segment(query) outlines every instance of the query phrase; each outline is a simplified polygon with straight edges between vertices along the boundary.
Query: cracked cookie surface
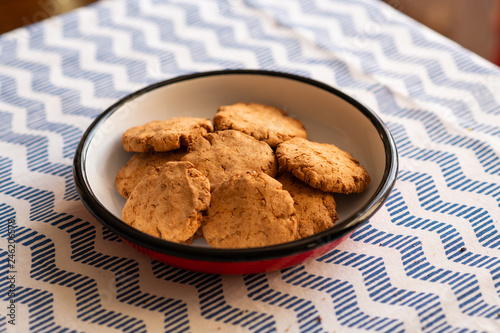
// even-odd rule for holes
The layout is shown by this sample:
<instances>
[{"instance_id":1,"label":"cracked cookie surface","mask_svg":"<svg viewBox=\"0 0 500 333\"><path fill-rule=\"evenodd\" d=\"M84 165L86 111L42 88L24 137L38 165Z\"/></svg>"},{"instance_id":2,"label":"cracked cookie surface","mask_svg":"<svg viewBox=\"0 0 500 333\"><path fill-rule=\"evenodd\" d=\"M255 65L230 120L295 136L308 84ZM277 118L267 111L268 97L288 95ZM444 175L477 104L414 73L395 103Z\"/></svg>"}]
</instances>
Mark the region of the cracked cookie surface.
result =
<instances>
[{"instance_id":1,"label":"cracked cookie surface","mask_svg":"<svg viewBox=\"0 0 500 333\"><path fill-rule=\"evenodd\" d=\"M246 248L266 246L292 241L298 238L297 227L297 219L293 200L290 194L282 189L282 185L275 179L263 173L246 173L239 175L233 176L216 188L212 195L211 203L202 226L203 234L208 244L217 248Z\"/></svg>"},{"instance_id":2,"label":"cracked cookie surface","mask_svg":"<svg viewBox=\"0 0 500 333\"><path fill-rule=\"evenodd\" d=\"M131 193L122 211L122 221L143 232L169 241L181 243L189 243L201 225L203 211L207 209L210 203L209 180L189 162L168 162L156 173L149 174L140 181Z\"/></svg>"},{"instance_id":3,"label":"cracked cookie surface","mask_svg":"<svg viewBox=\"0 0 500 333\"><path fill-rule=\"evenodd\" d=\"M122 144L125 150L131 152L146 152L155 151L160 152L174 150L183 147L187 147L193 140L210 132L213 132L213 125L210 119L189 117L179 117L166 120L162 120L152 121L145 124L128 129L122 136Z\"/></svg>"},{"instance_id":4,"label":"cracked cookie surface","mask_svg":"<svg viewBox=\"0 0 500 333\"><path fill-rule=\"evenodd\" d=\"M214 123L216 130L226 130L231 129L243 132L269 144L273 148L280 143L294 137L299 137L306 138L307 136L305 128L299 120L288 116L283 110L273 107L256 103L237 103L232 105L222 106L219 109L214 118Z\"/></svg>"},{"instance_id":5,"label":"cracked cookie surface","mask_svg":"<svg viewBox=\"0 0 500 333\"><path fill-rule=\"evenodd\" d=\"M348 194L362 192L368 185L370 181L370 176L366 170L351 154L340 149L333 144L319 143L300 138L294 138L279 144L276 150L276 155L280 167L290 172L296 177L313 187L326 192L332 192Z\"/></svg>"},{"instance_id":6,"label":"cracked cookie surface","mask_svg":"<svg viewBox=\"0 0 500 333\"><path fill-rule=\"evenodd\" d=\"M262 172L274 177L277 171L277 162L273 151L269 145L241 132L232 130L228 130L208 134L204 137L200 137L189 146L188 152L181 160L192 162L209 180L212 191L224 181L234 175L252 171Z\"/></svg>"},{"instance_id":7,"label":"cracked cookie surface","mask_svg":"<svg viewBox=\"0 0 500 333\"><path fill-rule=\"evenodd\" d=\"M122 197L128 198L135 187L144 177L150 173L157 173L160 168L166 163L172 161L179 161L187 152L183 149L176 150L165 152L158 152L136 153L130 159L118 172L115 179L115 186Z\"/></svg>"},{"instance_id":8,"label":"cracked cookie surface","mask_svg":"<svg viewBox=\"0 0 500 333\"><path fill-rule=\"evenodd\" d=\"M311 187L295 177L288 172L281 172L276 179L283 185L283 189L289 192L293 198L298 220L298 230L301 238L307 237L328 229L334 225L338 218L335 200L332 193L325 192Z\"/></svg>"}]
</instances>

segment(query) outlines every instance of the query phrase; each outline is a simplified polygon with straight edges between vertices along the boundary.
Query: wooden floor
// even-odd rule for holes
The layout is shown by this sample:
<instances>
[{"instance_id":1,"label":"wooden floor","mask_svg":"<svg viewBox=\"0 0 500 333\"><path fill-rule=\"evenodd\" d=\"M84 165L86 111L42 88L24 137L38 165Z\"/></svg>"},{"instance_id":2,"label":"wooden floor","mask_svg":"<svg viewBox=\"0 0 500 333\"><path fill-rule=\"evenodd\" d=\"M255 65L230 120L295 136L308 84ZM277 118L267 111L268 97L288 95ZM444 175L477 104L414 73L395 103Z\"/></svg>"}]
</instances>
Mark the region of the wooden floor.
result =
<instances>
[{"instance_id":1,"label":"wooden floor","mask_svg":"<svg viewBox=\"0 0 500 333\"><path fill-rule=\"evenodd\" d=\"M67 12L75 8L89 4L97 0L0 0L0 34L17 28L37 22L52 16Z\"/></svg>"},{"instance_id":2,"label":"wooden floor","mask_svg":"<svg viewBox=\"0 0 500 333\"><path fill-rule=\"evenodd\" d=\"M390 0L384 0L395 8L443 35L455 41L470 50L485 58L494 62L499 62L500 40L500 0Z\"/></svg>"}]
</instances>

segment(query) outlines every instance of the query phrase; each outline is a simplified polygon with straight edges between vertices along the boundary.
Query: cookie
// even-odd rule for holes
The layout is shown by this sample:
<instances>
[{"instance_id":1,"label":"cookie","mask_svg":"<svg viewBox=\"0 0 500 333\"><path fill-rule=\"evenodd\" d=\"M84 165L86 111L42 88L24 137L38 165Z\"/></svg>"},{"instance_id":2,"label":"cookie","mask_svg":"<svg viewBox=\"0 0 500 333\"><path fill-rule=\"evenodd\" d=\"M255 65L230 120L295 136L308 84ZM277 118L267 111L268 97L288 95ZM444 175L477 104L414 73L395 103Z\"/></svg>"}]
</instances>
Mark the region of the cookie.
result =
<instances>
[{"instance_id":1,"label":"cookie","mask_svg":"<svg viewBox=\"0 0 500 333\"><path fill-rule=\"evenodd\" d=\"M279 144L276 150L276 155L280 167L290 172L296 177L313 187L326 192L332 192L349 194L362 192L368 185L370 181L370 176L366 170L351 154L340 149L332 144L319 143L300 138L294 138Z\"/></svg>"},{"instance_id":2,"label":"cookie","mask_svg":"<svg viewBox=\"0 0 500 333\"><path fill-rule=\"evenodd\" d=\"M216 188L212 195L212 200L202 227L204 237L209 245L218 248L246 248L267 246L292 241L298 238L297 227L297 219L293 200L290 194L282 189L282 185L275 179L263 173L247 173L233 176Z\"/></svg>"},{"instance_id":3,"label":"cookie","mask_svg":"<svg viewBox=\"0 0 500 333\"><path fill-rule=\"evenodd\" d=\"M190 242L201 224L203 211L207 209L210 203L209 180L189 162L167 162L158 172L149 174L137 184L131 193L122 211L122 221L143 232L169 241L181 243Z\"/></svg>"},{"instance_id":4,"label":"cookie","mask_svg":"<svg viewBox=\"0 0 500 333\"><path fill-rule=\"evenodd\" d=\"M193 140L210 132L213 132L213 126L210 120L202 118L184 117L180 117L167 120L159 121L152 121L143 125L130 128L122 135L122 143L125 150L131 152L145 152L156 151L160 152L174 150L183 147L187 147Z\"/></svg>"},{"instance_id":5,"label":"cookie","mask_svg":"<svg viewBox=\"0 0 500 333\"><path fill-rule=\"evenodd\" d=\"M231 129L241 131L258 139L267 143L274 148L280 143L294 137L299 137L306 138L306 131L302 123L297 119L289 117L283 110L273 107L256 103L237 103L232 105L220 107L214 118L214 123L216 130L226 130Z\"/></svg>"},{"instance_id":6,"label":"cookie","mask_svg":"<svg viewBox=\"0 0 500 333\"><path fill-rule=\"evenodd\" d=\"M240 174L250 171L262 172L274 177L277 171L277 162L273 151L267 144L239 131L230 130L206 134L206 137L200 137L189 146L188 153L181 159L190 162L209 179L212 191L225 180L236 174Z\"/></svg>"},{"instance_id":7,"label":"cookie","mask_svg":"<svg viewBox=\"0 0 500 333\"><path fill-rule=\"evenodd\" d=\"M332 227L338 218L336 210L336 203L332 193L324 192L311 187L287 172L280 172L277 179L282 185L284 190L288 191L293 198L298 220L298 231L301 238L310 236Z\"/></svg>"},{"instance_id":8,"label":"cookie","mask_svg":"<svg viewBox=\"0 0 500 333\"><path fill-rule=\"evenodd\" d=\"M141 180L148 174L152 172L157 172L166 163L170 161L179 161L187 152L183 149L166 152L157 152L137 153L133 155L126 165L121 168L117 174L115 180L115 186L122 197L128 198L131 192L140 180Z\"/></svg>"}]
</instances>

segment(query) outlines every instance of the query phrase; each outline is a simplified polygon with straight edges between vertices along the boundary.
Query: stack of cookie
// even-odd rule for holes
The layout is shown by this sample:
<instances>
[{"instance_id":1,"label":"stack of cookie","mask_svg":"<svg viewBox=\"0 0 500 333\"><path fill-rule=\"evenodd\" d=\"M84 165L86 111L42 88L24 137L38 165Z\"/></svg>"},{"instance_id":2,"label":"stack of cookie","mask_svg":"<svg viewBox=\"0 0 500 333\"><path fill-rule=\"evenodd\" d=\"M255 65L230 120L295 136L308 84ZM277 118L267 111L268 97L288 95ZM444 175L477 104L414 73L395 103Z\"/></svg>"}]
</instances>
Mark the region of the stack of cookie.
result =
<instances>
[{"instance_id":1,"label":"stack of cookie","mask_svg":"<svg viewBox=\"0 0 500 333\"><path fill-rule=\"evenodd\" d=\"M348 153L331 144L322 144L306 140L306 130L300 121L290 117L280 109L256 103L238 103L233 105L220 107L212 122L204 118L182 117L161 121L155 121L129 129L123 134L122 143L125 150L136 153L117 174L115 184L120 194L127 199L121 216L124 222L148 234L173 242L190 243L195 237L204 237L209 245L219 248L242 248L266 246L292 241L318 233L332 227L338 218L333 193L358 193L364 190L370 181L367 171Z\"/></svg>"}]
</instances>

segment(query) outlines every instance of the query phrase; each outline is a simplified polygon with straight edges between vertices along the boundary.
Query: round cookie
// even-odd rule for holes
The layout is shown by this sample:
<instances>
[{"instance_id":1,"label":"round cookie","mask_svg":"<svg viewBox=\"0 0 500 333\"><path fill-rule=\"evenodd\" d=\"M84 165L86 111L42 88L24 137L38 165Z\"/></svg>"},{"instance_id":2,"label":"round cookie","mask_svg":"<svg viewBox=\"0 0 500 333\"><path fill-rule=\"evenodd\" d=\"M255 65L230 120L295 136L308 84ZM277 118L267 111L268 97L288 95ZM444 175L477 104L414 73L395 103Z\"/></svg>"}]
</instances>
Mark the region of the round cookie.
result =
<instances>
[{"instance_id":1,"label":"round cookie","mask_svg":"<svg viewBox=\"0 0 500 333\"><path fill-rule=\"evenodd\" d=\"M280 143L294 137L298 137L307 138L306 131L302 123L297 119L289 117L283 110L273 107L256 103L237 103L232 105L220 107L214 118L214 123L216 130L226 130L231 129L241 131L258 139L267 143L274 148Z\"/></svg>"},{"instance_id":2,"label":"round cookie","mask_svg":"<svg viewBox=\"0 0 500 333\"><path fill-rule=\"evenodd\" d=\"M344 151L332 144L318 143L300 138L294 138L278 145L276 153L280 167L289 171L296 177L313 187L326 192L332 192L349 194L362 192L366 188L370 181L370 177L365 168L359 164L350 153Z\"/></svg>"},{"instance_id":3,"label":"round cookie","mask_svg":"<svg viewBox=\"0 0 500 333\"><path fill-rule=\"evenodd\" d=\"M287 172L281 172L276 179L283 185L283 189L289 192L293 198L298 220L298 229L300 237L304 238L320 232L332 227L338 218L336 210L336 204L332 193L325 192L315 189L301 181Z\"/></svg>"},{"instance_id":4,"label":"round cookie","mask_svg":"<svg viewBox=\"0 0 500 333\"><path fill-rule=\"evenodd\" d=\"M210 201L209 181L189 162L167 162L158 173L149 174L139 182L130 195L122 211L122 220L138 230L169 241L183 243L190 242L201 224L202 212L208 208Z\"/></svg>"},{"instance_id":5,"label":"round cookie","mask_svg":"<svg viewBox=\"0 0 500 333\"><path fill-rule=\"evenodd\" d=\"M189 161L209 179L212 191L224 181L234 175L244 173L250 171L262 172L274 177L277 172L277 162L273 151L266 143L261 142L250 136L238 131L228 130L208 134L195 140L188 148L188 153L181 159L184 161Z\"/></svg>"},{"instance_id":6,"label":"round cookie","mask_svg":"<svg viewBox=\"0 0 500 333\"><path fill-rule=\"evenodd\" d=\"M218 248L245 248L267 246L292 241L298 238L297 227L297 219L293 199L287 191L282 190L281 184L273 178L263 173L253 173L237 174L221 184L212 194L212 200L202 227L204 237L209 245Z\"/></svg>"},{"instance_id":7,"label":"round cookie","mask_svg":"<svg viewBox=\"0 0 500 333\"><path fill-rule=\"evenodd\" d=\"M209 132L213 132L213 126L210 120L203 118L181 117L165 120L152 121L143 125L130 128L122 135L122 145L126 151L135 152L168 151L177 149L182 146L187 147L195 138L205 135Z\"/></svg>"},{"instance_id":8,"label":"round cookie","mask_svg":"<svg viewBox=\"0 0 500 333\"><path fill-rule=\"evenodd\" d=\"M158 152L136 153L131 158L118 172L115 179L115 186L122 197L128 198L131 192L138 183L148 174L152 172L157 172L166 163L172 161L179 161L185 155L186 151L184 149L175 150L166 152Z\"/></svg>"}]
</instances>

